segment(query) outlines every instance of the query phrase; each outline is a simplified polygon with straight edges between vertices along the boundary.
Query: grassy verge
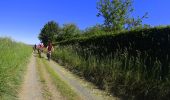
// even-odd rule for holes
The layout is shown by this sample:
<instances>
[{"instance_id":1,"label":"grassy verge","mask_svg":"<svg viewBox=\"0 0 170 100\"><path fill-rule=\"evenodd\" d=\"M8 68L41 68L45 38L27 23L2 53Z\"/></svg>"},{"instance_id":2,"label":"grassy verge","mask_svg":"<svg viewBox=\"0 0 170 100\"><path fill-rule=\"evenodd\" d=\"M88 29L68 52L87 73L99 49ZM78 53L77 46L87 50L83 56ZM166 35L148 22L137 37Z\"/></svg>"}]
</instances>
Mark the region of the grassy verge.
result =
<instances>
[{"instance_id":1,"label":"grassy verge","mask_svg":"<svg viewBox=\"0 0 170 100\"><path fill-rule=\"evenodd\" d=\"M43 60L44 65L45 65L47 70L52 78L57 88L62 95L68 99L66 100L80 100L80 97L73 91L69 85L60 78L57 74L50 66L46 60Z\"/></svg>"},{"instance_id":2,"label":"grassy verge","mask_svg":"<svg viewBox=\"0 0 170 100\"><path fill-rule=\"evenodd\" d=\"M123 98L125 98L125 100L169 100L170 96L170 73L166 76L166 80L163 80L161 76L162 74L162 63L158 60L153 60L146 54L142 55L139 51L136 56L131 56L126 50L122 51L121 50L117 50L114 55L110 56L103 57L96 56L87 50L85 52L81 52L81 55L79 52L84 50L85 49L76 48L80 51L78 52L72 47L67 46L63 47L59 47L55 49L58 50L52 54L54 60L65 66L67 68L79 75L83 76L88 80L89 80L95 84L102 89L104 89L108 91L114 95L119 96ZM84 55L88 56L86 59ZM151 66L146 65L149 63Z\"/></svg>"},{"instance_id":3,"label":"grassy verge","mask_svg":"<svg viewBox=\"0 0 170 100\"><path fill-rule=\"evenodd\" d=\"M24 75L23 75L25 71L27 62L30 57L32 51L30 46L28 46L22 43L18 43L8 38L0 38L0 72L0 98L3 100L15 100L17 97L17 93L20 85L22 81Z\"/></svg>"}]
</instances>

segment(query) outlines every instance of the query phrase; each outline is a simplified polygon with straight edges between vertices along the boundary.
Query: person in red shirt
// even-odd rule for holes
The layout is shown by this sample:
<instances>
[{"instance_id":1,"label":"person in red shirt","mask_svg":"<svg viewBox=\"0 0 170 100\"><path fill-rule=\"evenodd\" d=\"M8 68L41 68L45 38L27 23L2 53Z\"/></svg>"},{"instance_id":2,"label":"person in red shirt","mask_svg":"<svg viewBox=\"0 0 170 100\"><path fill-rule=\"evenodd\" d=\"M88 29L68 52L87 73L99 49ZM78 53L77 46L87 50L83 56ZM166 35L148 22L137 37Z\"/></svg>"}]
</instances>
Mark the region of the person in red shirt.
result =
<instances>
[{"instance_id":1,"label":"person in red shirt","mask_svg":"<svg viewBox=\"0 0 170 100\"><path fill-rule=\"evenodd\" d=\"M47 48L47 57L50 62L51 56L52 51L54 51L54 49L51 42L49 42Z\"/></svg>"},{"instance_id":2,"label":"person in red shirt","mask_svg":"<svg viewBox=\"0 0 170 100\"><path fill-rule=\"evenodd\" d=\"M43 50L44 46L43 43L40 43L37 47L38 52L40 59L42 57L41 54L42 52L43 54Z\"/></svg>"}]
</instances>

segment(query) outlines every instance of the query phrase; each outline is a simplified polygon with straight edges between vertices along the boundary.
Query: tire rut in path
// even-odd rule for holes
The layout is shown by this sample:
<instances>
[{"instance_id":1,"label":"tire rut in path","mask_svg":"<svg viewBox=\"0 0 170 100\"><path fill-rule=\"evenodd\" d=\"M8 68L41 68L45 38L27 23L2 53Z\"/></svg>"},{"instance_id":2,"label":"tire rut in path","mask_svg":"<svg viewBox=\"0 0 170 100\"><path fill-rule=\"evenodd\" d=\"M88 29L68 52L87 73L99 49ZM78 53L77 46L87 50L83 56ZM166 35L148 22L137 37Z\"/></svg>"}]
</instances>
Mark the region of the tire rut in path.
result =
<instances>
[{"instance_id":1,"label":"tire rut in path","mask_svg":"<svg viewBox=\"0 0 170 100\"><path fill-rule=\"evenodd\" d=\"M46 99L47 100L66 100L66 98L65 98L61 95L59 91L57 91L57 89L52 80L50 77L50 76L45 67L43 63L42 64L42 60L40 60L36 63L39 63L39 66L37 67L41 67L37 69L39 69L40 72L41 70L42 76L40 77L43 77L44 83L42 83L43 85L43 92L44 96ZM48 95L49 92L50 95Z\"/></svg>"},{"instance_id":2,"label":"tire rut in path","mask_svg":"<svg viewBox=\"0 0 170 100\"><path fill-rule=\"evenodd\" d=\"M24 78L24 82L22 86L22 88L19 94L19 100L43 100L41 85L39 81L39 79L36 67L36 61L34 56L32 56L30 60L30 64L29 62L25 77Z\"/></svg>"},{"instance_id":3,"label":"tire rut in path","mask_svg":"<svg viewBox=\"0 0 170 100\"><path fill-rule=\"evenodd\" d=\"M63 68L57 64L53 61L50 61L49 64L56 72L61 78L63 80L69 84L76 92L77 93L85 100L120 100L115 97L111 97L100 95L96 95L94 92L93 94L94 90L93 92L94 89L89 89L84 87L81 82L77 79L76 78L76 77L69 72L68 72Z\"/></svg>"}]
</instances>

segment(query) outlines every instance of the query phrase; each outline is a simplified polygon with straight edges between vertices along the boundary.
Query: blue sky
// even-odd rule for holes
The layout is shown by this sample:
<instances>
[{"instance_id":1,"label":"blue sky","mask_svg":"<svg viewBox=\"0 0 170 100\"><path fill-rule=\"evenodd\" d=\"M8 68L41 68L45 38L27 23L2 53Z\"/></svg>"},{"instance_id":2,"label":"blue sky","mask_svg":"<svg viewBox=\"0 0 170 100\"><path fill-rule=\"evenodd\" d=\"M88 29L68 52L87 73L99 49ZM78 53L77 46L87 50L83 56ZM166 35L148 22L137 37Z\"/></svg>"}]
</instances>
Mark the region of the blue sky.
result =
<instances>
[{"instance_id":1,"label":"blue sky","mask_svg":"<svg viewBox=\"0 0 170 100\"><path fill-rule=\"evenodd\" d=\"M94 25L98 23L103 23L103 19L101 18L96 17L97 12L98 12L96 8L96 2L99 0L1 0L0 3L0 36L7 36L13 38L14 40L21 41L25 43L32 44L38 43L39 41L37 37L40 32L40 30L46 22L53 20L57 22L61 25L65 23L74 23L80 27L80 29L84 29L87 27ZM148 12L148 19L145 19L143 23L149 24L153 26L162 25L170 25L170 0L135 0L134 5L135 11L133 15L136 16L140 16L144 15L145 12Z\"/></svg>"}]
</instances>

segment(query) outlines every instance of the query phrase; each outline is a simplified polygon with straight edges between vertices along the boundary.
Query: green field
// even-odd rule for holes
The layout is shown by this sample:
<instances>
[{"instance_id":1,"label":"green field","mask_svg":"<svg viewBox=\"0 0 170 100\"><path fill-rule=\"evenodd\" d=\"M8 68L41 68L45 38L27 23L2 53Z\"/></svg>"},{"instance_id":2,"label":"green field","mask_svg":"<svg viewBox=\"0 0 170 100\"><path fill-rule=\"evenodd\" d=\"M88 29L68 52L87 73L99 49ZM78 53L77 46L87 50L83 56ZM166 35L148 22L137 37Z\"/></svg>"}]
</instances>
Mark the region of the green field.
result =
<instances>
[{"instance_id":1,"label":"green field","mask_svg":"<svg viewBox=\"0 0 170 100\"><path fill-rule=\"evenodd\" d=\"M15 100L17 96L19 86L23 80L23 74L26 68L26 65L30 56L31 56L31 47L26 45L22 43L18 43L8 38L0 38L0 99L7 100Z\"/></svg>"}]
</instances>

